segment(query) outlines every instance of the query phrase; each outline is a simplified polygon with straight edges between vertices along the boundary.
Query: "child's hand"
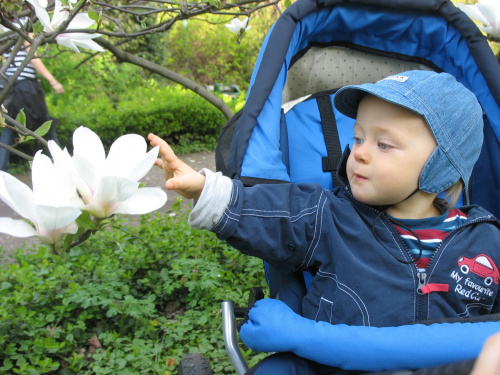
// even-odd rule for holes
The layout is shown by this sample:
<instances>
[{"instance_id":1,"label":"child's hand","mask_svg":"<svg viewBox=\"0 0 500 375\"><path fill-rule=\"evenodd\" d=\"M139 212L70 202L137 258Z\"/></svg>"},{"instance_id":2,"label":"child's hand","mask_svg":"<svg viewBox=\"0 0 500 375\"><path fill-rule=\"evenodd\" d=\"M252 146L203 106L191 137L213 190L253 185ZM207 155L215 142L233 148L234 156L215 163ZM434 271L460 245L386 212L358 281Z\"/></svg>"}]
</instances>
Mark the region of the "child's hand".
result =
<instances>
[{"instance_id":1,"label":"child's hand","mask_svg":"<svg viewBox=\"0 0 500 375\"><path fill-rule=\"evenodd\" d=\"M179 159L168 144L162 139L154 134L150 133L148 139L153 147L158 146L160 147L159 152L160 158L156 160L155 165L163 169L166 180L167 180L165 185L168 190L174 190L181 195L187 198L197 200L200 196L205 183L205 176L196 171Z\"/></svg>"}]
</instances>

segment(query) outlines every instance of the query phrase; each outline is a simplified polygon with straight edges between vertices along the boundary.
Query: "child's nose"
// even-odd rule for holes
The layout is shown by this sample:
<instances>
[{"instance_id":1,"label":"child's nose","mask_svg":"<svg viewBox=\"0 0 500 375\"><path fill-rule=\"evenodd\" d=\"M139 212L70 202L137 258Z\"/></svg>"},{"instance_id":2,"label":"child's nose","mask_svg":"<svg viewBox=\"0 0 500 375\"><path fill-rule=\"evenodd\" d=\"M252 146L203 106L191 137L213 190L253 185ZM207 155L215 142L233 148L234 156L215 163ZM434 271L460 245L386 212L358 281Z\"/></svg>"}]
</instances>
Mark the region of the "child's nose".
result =
<instances>
[{"instance_id":1,"label":"child's nose","mask_svg":"<svg viewBox=\"0 0 500 375\"><path fill-rule=\"evenodd\" d=\"M369 162L370 158L369 150L367 146L366 142L363 143L355 146L353 151L355 160L358 162Z\"/></svg>"}]
</instances>

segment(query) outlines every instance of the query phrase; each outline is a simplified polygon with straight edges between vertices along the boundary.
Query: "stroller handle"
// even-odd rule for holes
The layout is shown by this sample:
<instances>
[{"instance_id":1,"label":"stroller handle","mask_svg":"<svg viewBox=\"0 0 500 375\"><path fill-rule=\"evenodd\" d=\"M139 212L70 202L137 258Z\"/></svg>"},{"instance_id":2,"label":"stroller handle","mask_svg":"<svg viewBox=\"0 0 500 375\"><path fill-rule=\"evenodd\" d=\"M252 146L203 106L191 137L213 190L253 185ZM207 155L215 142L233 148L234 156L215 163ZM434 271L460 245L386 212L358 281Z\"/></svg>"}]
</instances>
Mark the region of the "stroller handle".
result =
<instances>
[{"instance_id":1,"label":"stroller handle","mask_svg":"<svg viewBox=\"0 0 500 375\"><path fill-rule=\"evenodd\" d=\"M225 301L221 303L221 310L223 329L223 335L227 353L232 364L235 369L237 375L243 375L247 372L249 368L238 347L236 335L236 319L234 313L234 301Z\"/></svg>"}]
</instances>

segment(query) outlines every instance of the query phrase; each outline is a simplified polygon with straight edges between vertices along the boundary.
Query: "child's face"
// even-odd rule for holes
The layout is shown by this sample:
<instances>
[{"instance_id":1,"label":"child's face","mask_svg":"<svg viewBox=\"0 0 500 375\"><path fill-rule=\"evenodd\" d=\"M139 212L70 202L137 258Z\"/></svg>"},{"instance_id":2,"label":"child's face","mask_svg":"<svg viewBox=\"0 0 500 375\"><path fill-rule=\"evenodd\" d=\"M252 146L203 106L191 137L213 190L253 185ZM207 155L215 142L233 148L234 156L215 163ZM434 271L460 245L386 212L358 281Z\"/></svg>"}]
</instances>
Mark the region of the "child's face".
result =
<instances>
[{"instance_id":1,"label":"child's face","mask_svg":"<svg viewBox=\"0 0 500 375\"><path fill-rule=\"evenodd\" d=\"M417 189L419 176L425 163L437 145L431 132L423 117L407 109L385 101L371 95L366 95L360 103L356 122L354 126L354 144L347 162L347 175L354 197L360 201L372 205L388 205L401 202Z\"/></svg>"}]
</instances>

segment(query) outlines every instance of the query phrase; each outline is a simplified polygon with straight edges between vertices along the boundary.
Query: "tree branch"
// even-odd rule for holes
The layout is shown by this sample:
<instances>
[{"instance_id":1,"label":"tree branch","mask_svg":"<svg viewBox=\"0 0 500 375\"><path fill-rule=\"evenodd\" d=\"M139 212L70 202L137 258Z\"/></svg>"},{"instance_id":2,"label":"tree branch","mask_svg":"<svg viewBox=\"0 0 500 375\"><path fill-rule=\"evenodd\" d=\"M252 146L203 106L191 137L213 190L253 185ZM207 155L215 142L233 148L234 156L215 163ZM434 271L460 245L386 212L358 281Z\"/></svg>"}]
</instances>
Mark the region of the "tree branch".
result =
<instances>
[{"instance_id":1,"label":"tree branch","mask_svg":"<svg viewBox=\"0 0 500 375\"><path fill-rule=\"evenodd\" d=\"M208 90L199 84L193 81L155 63L129 53L117 47L103 37L94 39L94 41L109 51L121 61L130 63L146 69L181 85L194 92L202 97L222 112L225 117L229 119L233 114L230 108L226 105L224 101L213 94Z\"/></svg>"}]
</instances>

